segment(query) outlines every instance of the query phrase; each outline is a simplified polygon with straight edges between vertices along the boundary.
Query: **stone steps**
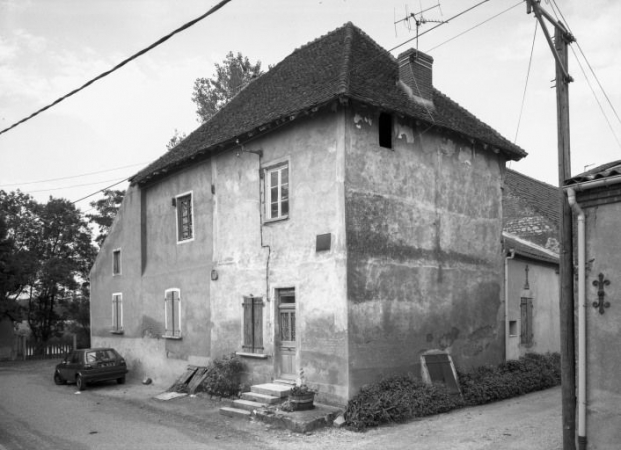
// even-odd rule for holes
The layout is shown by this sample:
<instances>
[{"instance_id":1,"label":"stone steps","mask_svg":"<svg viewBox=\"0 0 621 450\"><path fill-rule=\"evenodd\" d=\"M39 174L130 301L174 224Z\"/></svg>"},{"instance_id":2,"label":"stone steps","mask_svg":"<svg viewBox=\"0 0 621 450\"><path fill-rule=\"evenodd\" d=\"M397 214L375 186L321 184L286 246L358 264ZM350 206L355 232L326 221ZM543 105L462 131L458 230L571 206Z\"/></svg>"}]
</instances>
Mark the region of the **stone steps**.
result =
<instances>
[{"instance_id":1,"label":"stone steps","mask_svg":"<svg viewBox=\"0 0 621 450\"><path fill-rule=\"evenodd\" d=\"M231 407L224 407L220 409L220 414L232 417L242 417L251 418L252 412L258 410L265 406L283 403L288 396L293 385L275 382L256 385L252 386L250 392L243 393L241 399L233 401Z\"/></svg>"}]
</instances>

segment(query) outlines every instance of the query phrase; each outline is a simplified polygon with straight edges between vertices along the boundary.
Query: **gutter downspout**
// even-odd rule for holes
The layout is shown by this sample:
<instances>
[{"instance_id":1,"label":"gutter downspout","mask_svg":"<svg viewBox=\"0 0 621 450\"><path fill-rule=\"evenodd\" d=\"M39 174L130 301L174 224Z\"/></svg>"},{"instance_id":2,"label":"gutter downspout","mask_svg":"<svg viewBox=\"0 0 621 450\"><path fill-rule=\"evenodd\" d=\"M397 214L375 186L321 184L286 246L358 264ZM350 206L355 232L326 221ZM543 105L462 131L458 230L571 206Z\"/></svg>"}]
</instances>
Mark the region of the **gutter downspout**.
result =
<instances>
[{"instance_id":1,"label":"gutter downspout","mask_svg":"<svg viewBox=\"0 0 621 450\"><path fill-rule=\"evenodd\" d=\"M515 258L515 252L514 248L509 250L510 255L505 257L505 271L504 275L505 289L505 361L508 360L509 350L509 339L510 335L509 324L509 300L508 277L508 261Z\"/></svg>"},{"instance_id":2,"label":"gutter downspout","mask_svg":"<svg viewBox=\"0 0 621 450\"><path fill-rule=\"evenodd\" d=\"M576 200L574 188L567 189L568 202L574 213L577 219L578 227L577 233L578 245L578 450L585 450L587 441L586 434L586 316L586 304L585 259L585 216L582 209Z\"/></svg>"}]
</instances>

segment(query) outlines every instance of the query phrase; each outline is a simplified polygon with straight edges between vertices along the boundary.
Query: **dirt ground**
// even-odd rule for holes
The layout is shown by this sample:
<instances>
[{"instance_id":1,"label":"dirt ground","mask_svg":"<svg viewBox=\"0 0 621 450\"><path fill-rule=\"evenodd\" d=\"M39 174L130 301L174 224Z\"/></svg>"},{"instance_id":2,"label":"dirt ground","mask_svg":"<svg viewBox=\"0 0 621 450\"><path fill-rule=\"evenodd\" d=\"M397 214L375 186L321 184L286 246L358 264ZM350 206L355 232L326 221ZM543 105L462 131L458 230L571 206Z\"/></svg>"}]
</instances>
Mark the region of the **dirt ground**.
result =
<instances>
[{"instance_id":1,"label":"dirt ground","mask_svg":"<svg viewBox=\"0 0 621 450\"><path fill-rule=\"evenodd\" d=\"M64 416L75 410L80 417L66 420L83 423L84 431L94 430L84 436L72 434L71 448L112 448L113 438L130 439L137 445L136 432L141 431L140 448L170 448L168 439L187 448L216 449L234 449L239 448L313 450L326 448L332 450L410 449L417 450L519 450L554 450L562 448L561 409L561 393L559 387L492 404L453 411L449 413L377 428L361 433L335 428L320 429L306 434L298 434L256 421L226 417L219 414L222 402L204 395L162 401L153 399L168 386L144 385L138 380L129 379L126 385L108 384L92 386L78 396L74 386L54 386L52 379L54 361L0 364L0 392L3 398L0 417L0 448L70 448L53 444L68 437L58 430L58 417L49 411L56 408L66 408ZM24 446L3 446L3 440L10 443L24 442ZM104 440L105 446L89 445L97 439ZM89 444L85 447L74 447L76 442Z\"/></svg>"},{"instance_id":2,"label":"dirt ground","mask_svg":"<svg viewBox=\"0 0 621 450\"><path fill-rule=\"evenodd\" d=\"M219 412L220 402L201 395L192 398L188 397L162 402L151 399L159 392L156 386L145 386L137 383L98 391L103 395L111 395L134 402L145 402L152 407L175 414L189 415L198 420L223 420L222 434L215 437L223 441L235 439L236 430L253 435L256 446L280 449L308 450L327 447L333 450L358 449L389 449L478 450L516 450L520 449L537 450L554 450L562 448L561 410L561 395L559 387L508 400L481 406L461 409L449 413L373 429L362 433L333 428L317 430L304 436L258 422L214 416Z\"/></svg>"}]
</instances>

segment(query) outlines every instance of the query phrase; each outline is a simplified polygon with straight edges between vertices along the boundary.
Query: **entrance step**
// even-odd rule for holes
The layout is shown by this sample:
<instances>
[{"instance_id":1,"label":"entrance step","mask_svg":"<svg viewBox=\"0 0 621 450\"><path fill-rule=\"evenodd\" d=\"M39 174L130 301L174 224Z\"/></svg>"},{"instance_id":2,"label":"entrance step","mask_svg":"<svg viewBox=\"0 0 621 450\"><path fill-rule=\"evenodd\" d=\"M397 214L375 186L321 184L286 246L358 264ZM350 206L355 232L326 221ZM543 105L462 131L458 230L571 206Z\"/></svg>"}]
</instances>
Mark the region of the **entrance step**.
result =
<instances>
[{"instance_id":1,"label":"entrance step","mask_svg":"<svg viewBox=\"0 0 621 450\"><path fill-rule=\"evenodd\" d=\"M271 395L267 395L255 392L246 392L241 395L242 400L247 400L263 404L270 405L281 403L284 399L281 397L276 397Z\"/></svg>"},{"instance_id":2,"label":"entrance step","mask_svg":"<svg viewBox=\"0 0 621 450\"><path fill-rule=\"evenodd\" d=\"M220 408L220 414L225 416L237 418L245 418L249 419L251 417L252 413L249 411L241 409L229 407L224 407Z\"/></svg>"},{"instance_id":3,"label":"entrance step","mask_svg":"<svg viewBox=\"0 0 621 450\"><path fill-rule=\"evenodd\" d=\"M244 410L249 411L254 411L261 408L265 406L265 404L253 401L241 399L233 401L233 407L235 408Z\"/></svg>"},{"instance_id":4,"label":"entrance step","mask_svg":"<svg viewBox=\"0 0 621 450\"><path fill-rule=\"evenodd\" d=\"M275 384L280 384L292 387L296 385L296 384L295 380L291 379L277 379L272 382Z\"/></svg>"},{"instance_id":5,"label":"entrance step","mask_svg":"<svg viewBox=\"0 0 621 450\"><path fill-rule=\"evenodd\" d=\"M283 384L269 383L263 384L255 385L251 387L251 392L281 398L288 397L291 390L292 386Z\"/></svg>"}]
</instances>

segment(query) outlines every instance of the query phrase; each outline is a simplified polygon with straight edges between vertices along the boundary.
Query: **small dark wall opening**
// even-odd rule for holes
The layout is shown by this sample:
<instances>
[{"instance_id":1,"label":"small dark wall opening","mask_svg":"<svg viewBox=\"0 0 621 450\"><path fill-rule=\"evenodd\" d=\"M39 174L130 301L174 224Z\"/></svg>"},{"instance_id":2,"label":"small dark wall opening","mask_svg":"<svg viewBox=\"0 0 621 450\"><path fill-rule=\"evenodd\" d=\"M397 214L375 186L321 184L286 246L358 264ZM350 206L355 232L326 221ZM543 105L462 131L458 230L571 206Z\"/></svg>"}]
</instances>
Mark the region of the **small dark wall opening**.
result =
<instances>
[{"instance_id":1,"label":"small dark wall opening","mask_svg":"<svg viewBox=\"0 0 621 450\"><path fill-rule=\"evenodd\" d=\"M380 113L379 120L379 145L384 148L392 149L392 136L393 122L392 115L388 113Z\"/></svg>"}]
</instances>

